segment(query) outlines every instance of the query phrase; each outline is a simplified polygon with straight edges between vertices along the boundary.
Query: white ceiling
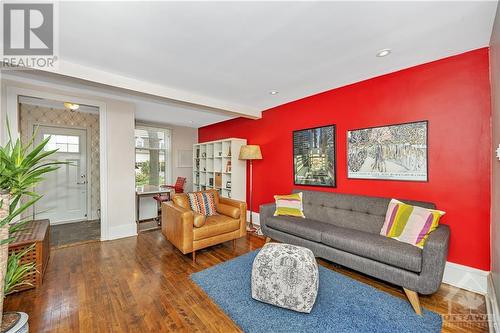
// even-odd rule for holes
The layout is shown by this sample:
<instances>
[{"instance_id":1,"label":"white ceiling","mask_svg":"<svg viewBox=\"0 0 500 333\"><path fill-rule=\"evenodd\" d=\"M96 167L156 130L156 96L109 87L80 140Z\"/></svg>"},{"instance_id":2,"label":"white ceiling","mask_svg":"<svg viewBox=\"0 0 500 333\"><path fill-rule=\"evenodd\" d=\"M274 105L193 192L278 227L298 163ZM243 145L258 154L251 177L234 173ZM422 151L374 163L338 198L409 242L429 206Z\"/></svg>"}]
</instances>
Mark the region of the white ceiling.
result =
<instances>
[{"instance_id":1,"label":"white ceiling","mask_svg":"<svg viewBox=\"0 0 500 333\"><path fill-rule=\"evenodd\" d=\"M140 92L213 107L248 116L258 116L262 110L330 89L488 45L497 5L496 1L445 2L178 2L61 2L59 7L60 19L60 67L57 73ZM392 54L384 58L375 57L376 52L384 48L392 48ZM278 95L269 95L270 90L280 91ZM188 115L178 112L178 117L184 119ZM158 109L158 121L162 116L162 110Z\"/></svg>"},{"instance_id":2,"label":"white ceiling","mask_svg":"<svg viewBox=\"0 0 500 333\"><path fill-rule=\"evenodd\" d=\"M235 106L231 111L249 114L320 92L372 77L488 45L497 4L493 1L449 2L400 2L64 2L60 4L60 52L62 60L125 77L157 87L164 87L206 98L207 104ZM393 52L388 58L376 58L376 51L384 48L391 48ZM269 94L269 90L277 90L280 94L273 96Z\"/></svg>"}]
</instances>

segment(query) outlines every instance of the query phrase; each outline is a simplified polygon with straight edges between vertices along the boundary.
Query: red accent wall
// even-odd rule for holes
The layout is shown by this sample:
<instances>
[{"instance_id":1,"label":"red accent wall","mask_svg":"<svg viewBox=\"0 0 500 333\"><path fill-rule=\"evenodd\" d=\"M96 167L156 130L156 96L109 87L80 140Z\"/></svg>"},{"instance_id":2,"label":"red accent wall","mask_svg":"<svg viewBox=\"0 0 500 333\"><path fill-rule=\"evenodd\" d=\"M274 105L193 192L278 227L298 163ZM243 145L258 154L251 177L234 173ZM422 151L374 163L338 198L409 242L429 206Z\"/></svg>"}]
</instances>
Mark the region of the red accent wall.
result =
<instances>
[{"instance_id":1,"label":"red accent wall","mask_svg":"<svg viewBox=\"0 0 500 333\"><path fill-rule=\"evenodd\" d=\"M294 187L335 192L431 201L447 213L441 221L451 227L449 261L484 270L490 270L491 117L488 47L378 77L322 93L266 110L261 119L253 120L239 118L199 128L199 141L203 142L230 137L246 138L249 144L260 144L264 160L254 161L254 211L258 211L258 205L273 201L273 195L289 193ZM408 122L420 120L429 120L429 182L408 182L347 179L346 160L346 130L375 126ZM292 154L292 130L328 125L337 124L337 188L331 189L293 185Z\"/></svg>"}]
</instances>

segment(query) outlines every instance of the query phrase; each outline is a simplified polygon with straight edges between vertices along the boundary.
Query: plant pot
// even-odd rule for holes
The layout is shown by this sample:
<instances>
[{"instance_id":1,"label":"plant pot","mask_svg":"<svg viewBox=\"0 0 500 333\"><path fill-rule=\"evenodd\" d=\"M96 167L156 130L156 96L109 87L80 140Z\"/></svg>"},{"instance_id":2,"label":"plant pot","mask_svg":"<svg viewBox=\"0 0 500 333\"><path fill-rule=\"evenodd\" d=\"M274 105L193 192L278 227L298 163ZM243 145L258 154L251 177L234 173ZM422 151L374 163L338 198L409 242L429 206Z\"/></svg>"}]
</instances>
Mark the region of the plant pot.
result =
<instances>
[{"instance_id":1,"label":"plant pot","mask_svg":"<svg viewBox=\"0 0 500 333\"><path fill-rule=\"evenodd\" d=\"M0 324L2 321L3 310L4 296L4 291L5 277L7 268L8 252L8 243L5 242L5 244L0 245ZM11 199L11 195L8 193L0 193L0 199L2 203L0 210L0 221L6 218L9 214L9 206ZM9 224L5 224L4 226L0 227L0 242L4 242L8 238L9 234Z\"/></svg>"},{"instance_id":2,"label":"plant pot","mask_svg":"<svg viewBox=\"0 0 500 333\"><path fill-rule=\"evenodd\" d=\"M5 322L2 322L0 333L29 333L28 314L21 312L6 312L3 317Z\"/></svg>"}]
</instances>

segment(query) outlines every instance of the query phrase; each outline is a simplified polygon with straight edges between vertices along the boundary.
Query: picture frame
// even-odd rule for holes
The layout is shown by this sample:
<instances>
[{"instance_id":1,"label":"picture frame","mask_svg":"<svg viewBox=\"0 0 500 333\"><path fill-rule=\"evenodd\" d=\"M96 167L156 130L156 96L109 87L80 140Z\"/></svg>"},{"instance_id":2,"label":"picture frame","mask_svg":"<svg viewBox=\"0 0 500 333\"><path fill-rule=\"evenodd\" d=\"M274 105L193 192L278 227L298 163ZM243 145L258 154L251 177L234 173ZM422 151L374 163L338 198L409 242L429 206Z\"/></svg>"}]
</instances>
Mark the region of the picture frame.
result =
<instances>
[{"instance_id":1,"label":"picture frame","mask_svg":"<svg viewBox=\"0 0 500 333\"><path fill-rule=\"evenodd\" d=\"M347 131L346 149L347 155L347 178L352 179L410 181L417 182L428 182L429 178L428 140L429 124L427 120L418 121L356 129Z\"/></svg>"},{"instance_id":2,"label":"picture frame","mask_svg":"<svg viewBox=\"0 0 500 333\"><path fill-rule=\"evenodd\" d=\"M336 125L332 124L316 127L292 131L293 174L294 180L294 185L327 187L334 188L337 186L337 181L336 131Z\"/></svg>"},{"instance_id":3,"label":"picture frame","mask_svg":"<svg viewBox=\"0 0 500 333\"><path fill-rule=\"evenodd\" d=\"M177 153L177 167L180 168L192 168L193 166L192 150L183 150L179 149ZM196 162L199 163L199 161Z\"/></svg>"}]
</instances>

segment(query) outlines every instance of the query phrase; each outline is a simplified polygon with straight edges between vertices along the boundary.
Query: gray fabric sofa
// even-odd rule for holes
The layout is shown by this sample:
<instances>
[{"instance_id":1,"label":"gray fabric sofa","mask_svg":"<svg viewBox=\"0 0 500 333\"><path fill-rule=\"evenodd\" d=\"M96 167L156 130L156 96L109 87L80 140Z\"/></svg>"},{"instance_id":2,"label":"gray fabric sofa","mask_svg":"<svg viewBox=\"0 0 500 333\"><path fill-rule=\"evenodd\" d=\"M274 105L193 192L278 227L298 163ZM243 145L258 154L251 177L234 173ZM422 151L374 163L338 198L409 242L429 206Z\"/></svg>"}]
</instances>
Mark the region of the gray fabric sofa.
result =
<instances>
[{"instance_id":1,"label":"gray fabric sofa","mask_svg":"<svg viewBox=\"0 0 500 333\"><path fill-rule=\"evenodd\" d=\"M271 239L309 248L317 256L380 279L403 287L416 312L421 313L417 293L430 294L438 290L441 283L448 252L449 234L449 226L441 225L429 235L423 249L379 235L390 199L384 198L312 191L293 191L303 193L303 199L305 219L293 217L274 216L275 204L260 205L260 222L263 234ZM400 200L407 203L428 208L436 208L433 203Z\"/></svg>"}]
</instances>

